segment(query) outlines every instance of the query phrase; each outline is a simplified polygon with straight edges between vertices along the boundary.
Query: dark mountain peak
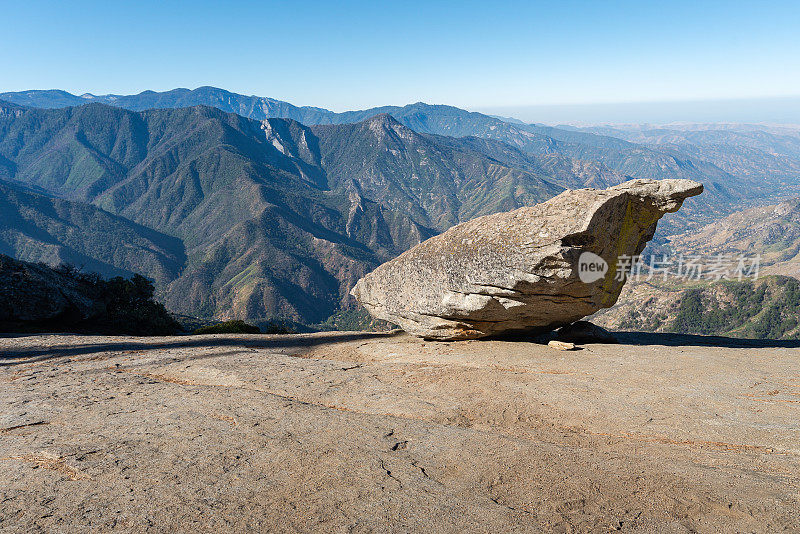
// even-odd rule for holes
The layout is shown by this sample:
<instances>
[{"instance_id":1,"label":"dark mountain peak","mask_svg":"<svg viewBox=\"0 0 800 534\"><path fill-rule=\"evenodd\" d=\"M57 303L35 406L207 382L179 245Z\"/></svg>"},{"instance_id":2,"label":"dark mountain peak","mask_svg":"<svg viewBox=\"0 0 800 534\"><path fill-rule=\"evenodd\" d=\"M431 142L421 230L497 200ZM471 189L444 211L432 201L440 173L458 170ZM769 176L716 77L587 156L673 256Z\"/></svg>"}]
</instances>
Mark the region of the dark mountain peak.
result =
<instances>
[{"instance_id":1,"label":"dark mountain peak","mask_svg":"<svg viewBox=\"0 0 800 534\"><path fill-rule=\"evenodd\" d=\"M88 101L81 105L69 108L65 111L75 117L94 116L108 116L119 117L134 114L131 111L98 101Z\"/></svg>"},{"instance_id":2,"label":"dark mountain peak","mask_svg":"<svg viewBox=\"0 0 800 534\"><path fill-rule=\"evenodd\" d=\"M229 118L244 121L249 121L249 119L225 111L213 106L202 104L176 108L154 108L142 111L141 113L154 114L173 117L187 117L196 116L207 119L211 119L224 120ZM106 106L104 107L112 107L116 109L121 109L114 106Z\"/></svg>"},{"instance_id":3,"label":"dark mountain peak","mask_svg":"<svg viewBox=\"0 0 800 534\"><path fill-rule=\"evenodd\" d=\"M105 103L98 101L88 101L80 106L75 106L72 111L76 112L81 109L85 110L88 109L107 109L112 110L116 112L129 112L121 108L115 106L111 106Z\"/></svg>"}]
</instances>

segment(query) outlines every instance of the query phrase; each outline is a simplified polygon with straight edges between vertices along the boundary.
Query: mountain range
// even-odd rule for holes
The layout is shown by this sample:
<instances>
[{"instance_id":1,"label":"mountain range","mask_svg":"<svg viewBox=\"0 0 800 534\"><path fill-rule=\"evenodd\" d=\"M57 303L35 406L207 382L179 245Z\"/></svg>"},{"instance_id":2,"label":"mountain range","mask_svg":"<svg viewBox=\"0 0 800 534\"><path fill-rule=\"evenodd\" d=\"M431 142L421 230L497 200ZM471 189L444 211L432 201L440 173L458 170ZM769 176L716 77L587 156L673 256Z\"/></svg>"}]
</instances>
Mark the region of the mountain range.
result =
<instances>
[{"instance_id":1,"label":"mountain range","mask_svg":"<svg viewBox=\"0 0 800 534\"><path fill-rule=\"evenodd\" d=\"M290 118L306 125L331 125L356 123L380 114L388 114L415 132L459 138L472 137L503 142L503 148L491 147L489 155L509 164L513 162L501 159L508 145L527 155L555 158L554 165L572 167L579 170L589 164L588 172L607 177L595 185L618 183L629 178L685 178L699 180L705 184L707 193L686 211L666 220L663 225L672 233L685 227L704 224L735 209L746 207L755 202L773 200L775 192L771 184L762 181L757 177L727 171L719 165L720 157L713 161L703 158L701 154L669 144L636 143L609 131L546 126L506 120L449 106L419 103L402 106L387 106L339 113L316 107L300 107L271 98L241 95L213 87L202 87L195 89L176 89L164 92L145 91L135 95L76 95L57 90L0 93L0 99L17 105L44 108L61 108L97 102L136 111L206 105L253 119ZM747 151L738 149L728 159L749 161ZM787 186L789 195L800 192L793 182ZM784 176L796 181L794 171L789 168ZM757 167L761 163L759 157L750 165ZM580 180L568 186L581 187ZM583 184L592 182L583 178Z\"/></svg>"},{"instance_id":2,"label":"mountain range","mask_svg":"<svg viewBox=\"0 0 800 534\"><path fill-rule=\"evenodd\" d=\"M451 225L474 216L541 202L564 188L532 170L541 167L530 157L529 170L507 166L458 140L413 132L386 114L352 125L308 127L290 119L270 119L260 122L205 106L135 112L96 103L73 108L20 110L15 106L0 106L0 178L6 195L2 221L2 244L6 253L21 259L49 262L71 261L106 274L141 272L157 281L159 295L172 311L201 316L258 320L282 317L301 322L321 322L349 301L348 291L358 278L382 262Z\"/></svg>"},{"instance_id":3,"label":"mountain range","mask_svg":"<svg viewBox=\"0 0 800 534\"><path fill-rule=\"evenodd\" d=\"M28 261L71 262L107 275L140 272L156 281L158 295L172 311L196 316L264 321L277 317L305 323L319 322L353 303L347 293L358 278L382 262L460 221L543 201L566 188L607 187L632 178L691 178L705 182L707 193L661 224L658 238L697 229L736 210L800 194L800 139L794 131L752 127L691 129L599 128L593 130L525 124L444 106L419 103L340 113L206 87L131 95L77 96L61 91L30 91L0 94L0 185L4 201L0 218L0 252ZM771 157L770 172L756 172Z\"/></svg>"}]
</instances>

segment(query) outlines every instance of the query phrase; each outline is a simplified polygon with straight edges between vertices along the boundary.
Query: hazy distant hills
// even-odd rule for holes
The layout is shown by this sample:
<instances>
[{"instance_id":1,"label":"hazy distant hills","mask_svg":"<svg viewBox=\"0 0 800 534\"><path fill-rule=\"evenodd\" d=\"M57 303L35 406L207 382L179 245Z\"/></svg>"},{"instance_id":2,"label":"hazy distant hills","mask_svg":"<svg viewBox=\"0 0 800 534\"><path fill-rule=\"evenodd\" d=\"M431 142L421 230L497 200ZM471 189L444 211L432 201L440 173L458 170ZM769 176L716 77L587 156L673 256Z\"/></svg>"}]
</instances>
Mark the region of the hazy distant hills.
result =
<instances>
[{"instance_id":1,"label":"hazy distant hills","mask_svg":"<svg viewBox=\"0 0 800 534\"><path fill-rule=\"evenodd\" d=\"M794 185L800 173L800 128L779 126L722 124L716 125L688 125L652 126L624 126L585 128L584 131L609 135L665 151L678 151L711 163L728 174L745 178L751 182L764 184L774 194Z\"/></svg>"},{"instance_id":2,"label":"hazy distant hills","mask_svg":"<svg viewBox=\"0 0 800 534\"><path fill-rule=\"evenodd\" d=\"M35 90L16 92L0 93L0 100L10 104L15 104L19 106L45 108L57 108L78 106L92 102L88 98L84 98L61 90Z\"/></svg>"},{"instance_id":3,"label":"hazy distant hills","mask_svg":"<svg viewBox=\"0 0 800 534\"><path fill-rule=\"evenodd\" d=\"M0 100L23 106L43 108L59 108L80 106L89 103L99 103L116 106L135 111L189 107L204 105L213 107L249 118L259 120L270 118L289 118L305 124L337 124L355 122L398 108L393 106L343 113L336 113L322 108L310 107L298 107L286 102L266 97L241 95L217 88L205 86L193 90L181 88L163 92L147 91L134 95L98 95L86 94L78 96L59 90L36 90L17 92L0 93Z\"/></svg>"},{"instance_id":4,"label":"hazy distant hills","mask_svg":"<svg viewBox=\"0 0 800 534\"><path fill-rule=\"evenodd\" d=\"M564 123L589 125L608 124L655 124L700 123L710 124L727 123L767 123L800 125L800 97L796 96L779 97L730 98L687 101L658 101L547 105L491 107L483 108L483 112L497 116L511 116L530 122L534 121L552 124Z\"/></svg>"},{"instance_id":5,"label":"hazy distant hills","mask_svg":"<svg viewBox=\"0 0 800 534\"><path fill-rule=\"evenodd\" d=\"M697 179L701 177L722 182L734 179L723 171L706 162L694 161L686 155L663 153L614 136L567 129L507 122L494 117L449 106L419 103L402 106L389 106L339 113L315 107L299 107L271 98L241 95L212 87L203 87L192 90L178 89L165 92L146 91L136 95L88 95L78 96L58 90L0 93L0 100L25 106L52 108L75 106L92 102L99 102L136 111L151 109L187 107L205 105L257 120L269 118L290 118L307 125L357 123L379 114L389 114L401 123L417 132L456 137L472 136L502 141L531 154L558 154L575 159L601 162L618 173L635 178L660 178L673 177Z\"/></svg>"},{"instance_id":6,"label":"hazy distant hills","mask_svg":"<svg viewBox=\"0 0 800 534\"><path fill-rule=\"evenodd\" d=\"M359 124L310 128L292 120L271 119L263 123L208 107L153 110L138 112L97 104L72 108L34 109L0 115L0 158L7 196L16 211L26 215L3 221L6 251L13 256L52 262L70 260L106 272L137 269L158 281L160 296L172 310L195 315L244 318L255 321L278 316L305 322L322 321L348 300L348 291L355 281L378 264L451 225L474 216L542 201L563 190L529 164L530 170L507 166L458 140L418 134L384 114ZM124 256L123 250L142 251L141 258Z\"/></svg>"}]
</instances>

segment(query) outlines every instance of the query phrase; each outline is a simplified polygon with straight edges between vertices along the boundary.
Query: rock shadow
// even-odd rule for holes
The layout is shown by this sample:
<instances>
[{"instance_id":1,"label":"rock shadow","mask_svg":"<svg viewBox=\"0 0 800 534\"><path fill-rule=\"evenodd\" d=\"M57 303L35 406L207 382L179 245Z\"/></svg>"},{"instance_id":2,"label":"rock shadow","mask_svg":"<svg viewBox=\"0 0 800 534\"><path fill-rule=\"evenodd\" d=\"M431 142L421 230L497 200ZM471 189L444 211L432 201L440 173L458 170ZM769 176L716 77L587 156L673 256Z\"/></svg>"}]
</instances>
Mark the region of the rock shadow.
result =
<instances>
[{"instance_id":1,"label":"rock shadow","mask_svg":"<svg viewBox=\"0 0 800 534\"><path fill-rule=\"evenodd\" d=\"M206 336L188 336L167 341L161 341L154 337L152 341L144 341L140 338L99 343L76 344L70 345L24 347L17 350L12 349L0 350L0 367L40 362L60 358L86 355L101 352L141 351L152 350L164 350L180 348L213 347L239 347L259 349L290 349L315 347L321 345L385 338L401 334L397 331L387 332L335 332L312 335L275 335L223 336L210 338ZM8 338L22 337L14 334L0 336Z\"/></svg>"},{"instance_id":2,"label":"rock shadow","mask_svg":"<svg viewBox=\"0 0 800 534\"><path fill-rule=\"evenodd\" d=\"M612 332L620 344L629 345L689 346L717 347L728 348L800 348L800 340L784 340L764 339L736 338L721 336L667 333L631 332Z\"/></svg>"}]
</instances>

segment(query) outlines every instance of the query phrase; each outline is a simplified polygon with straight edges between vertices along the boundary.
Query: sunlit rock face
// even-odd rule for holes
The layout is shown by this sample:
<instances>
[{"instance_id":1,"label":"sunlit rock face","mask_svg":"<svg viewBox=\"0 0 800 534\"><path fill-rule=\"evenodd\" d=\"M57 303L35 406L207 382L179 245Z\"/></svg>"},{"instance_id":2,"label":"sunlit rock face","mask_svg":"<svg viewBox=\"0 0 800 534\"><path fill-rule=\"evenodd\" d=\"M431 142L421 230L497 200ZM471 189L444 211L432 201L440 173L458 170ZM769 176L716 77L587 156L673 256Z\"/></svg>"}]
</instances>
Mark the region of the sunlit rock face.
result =
<instances>
[{"instance_id":1,"label":"sunlit rock face","mask_svg":"<svg viewBox=\"0 0 800 534\"><path fill-rule=\"evenodd\" d=\"M449 340L478 338L510 333L544 331L571 323L615 303L624 283L624 276L617 276L618 258L639 254L654 234L657 221L666 213L677 211L685 198L701 194L703 185L692 180L633 180L604 190L584 189L567 191L541 204L477 218L458 225L422 243L376 269L358 282L351 292L373 316L399 325L409 333L430 339Z\"/></svg>"}]
</instances>

